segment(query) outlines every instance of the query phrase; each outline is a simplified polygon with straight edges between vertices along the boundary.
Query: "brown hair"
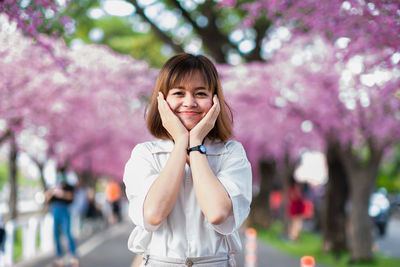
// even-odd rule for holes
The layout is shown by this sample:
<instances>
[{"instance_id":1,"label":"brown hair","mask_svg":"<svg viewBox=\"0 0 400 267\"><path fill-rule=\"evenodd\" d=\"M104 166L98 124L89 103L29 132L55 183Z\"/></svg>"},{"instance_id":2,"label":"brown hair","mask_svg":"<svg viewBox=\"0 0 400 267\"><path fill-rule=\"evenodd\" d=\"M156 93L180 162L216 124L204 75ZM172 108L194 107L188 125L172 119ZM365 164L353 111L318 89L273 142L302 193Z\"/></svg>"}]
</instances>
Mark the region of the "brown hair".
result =
<instances>
[{"instance_id":1,"label":"brown hair","mask_svg":"<svg viewBox=\"0 0 400 267\"><path fill-rule=\"evenodd\" d=\"M159 92L163 92L164 98L168 93L168 91L184 79L191 76L194 71L200 71L203 77L207 87L212 93L217 95L220 103L220 111L213 129L208 133L207 137L213 141L219 139L222 141L226 141L232 137L232 113L230 108L224 99L220 80L216 69L214 65L207 57L200 55L194 55L185 53L181 53L170 58L161 69L151 96L147 104L145 115L147 115L147 126L151 134L156 137L162 139L173 139L162 125L161 118L158 109L157 97Z\"/></svg>"}]
</instances>

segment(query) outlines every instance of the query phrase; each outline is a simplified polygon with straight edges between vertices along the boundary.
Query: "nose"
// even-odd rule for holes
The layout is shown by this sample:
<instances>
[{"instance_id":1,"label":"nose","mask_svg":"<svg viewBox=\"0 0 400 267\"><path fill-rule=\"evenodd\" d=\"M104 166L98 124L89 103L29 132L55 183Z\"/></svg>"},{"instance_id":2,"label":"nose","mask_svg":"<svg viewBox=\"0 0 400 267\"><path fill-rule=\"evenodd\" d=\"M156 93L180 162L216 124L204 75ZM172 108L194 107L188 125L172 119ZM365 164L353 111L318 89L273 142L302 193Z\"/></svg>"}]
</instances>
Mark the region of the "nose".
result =
<instances>
[{"instance_id":1,"label":"nose","mask_svg":"<svg viewBox=\"0 0 400 267\"><path fill-rule=\"evenodd\" d=\"M190 94L186 94L184 98L183 105L186 107L196 107L197 105L197 103L195 97L194 97Z\"/></svg>"}]
</instances>

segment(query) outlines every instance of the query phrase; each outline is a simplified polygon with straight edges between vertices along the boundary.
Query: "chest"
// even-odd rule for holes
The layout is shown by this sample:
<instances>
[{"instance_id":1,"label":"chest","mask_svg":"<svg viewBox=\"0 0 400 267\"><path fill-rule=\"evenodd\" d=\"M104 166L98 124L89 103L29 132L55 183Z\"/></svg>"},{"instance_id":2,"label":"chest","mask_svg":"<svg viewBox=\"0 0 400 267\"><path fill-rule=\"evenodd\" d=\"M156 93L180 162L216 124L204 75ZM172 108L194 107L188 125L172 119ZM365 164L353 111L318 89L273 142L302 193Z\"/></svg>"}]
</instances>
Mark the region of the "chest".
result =
<instances>
[{"instance_id":1,"label":"chest","mask_svg":"<svg viewBox=\"0 0 400 267\"><path fill-rule=\"evenodd\" d=\"M207 159L210 167L213 172L217 177L220 170L221 170L222 162L222 155L207 155ZM154 154L154 162L156 162L156 167L160 173L163 168L164 168L167 162L170 155L170 153L162 153L158 154ZM184 179L191 179L192 175L190 166L189 162L187 158L184 170Z\"/></svg>"}]
</instances>

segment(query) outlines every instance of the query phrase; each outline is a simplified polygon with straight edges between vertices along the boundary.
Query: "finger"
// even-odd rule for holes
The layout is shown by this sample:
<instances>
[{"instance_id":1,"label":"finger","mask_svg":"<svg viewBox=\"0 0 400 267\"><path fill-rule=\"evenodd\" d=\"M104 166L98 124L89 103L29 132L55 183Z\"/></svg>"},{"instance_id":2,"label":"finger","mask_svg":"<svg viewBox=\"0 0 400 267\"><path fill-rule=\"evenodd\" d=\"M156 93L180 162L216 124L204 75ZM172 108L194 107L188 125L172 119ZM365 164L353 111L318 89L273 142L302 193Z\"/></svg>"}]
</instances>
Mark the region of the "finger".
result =
<instances>
[{"instance_id":1,"label":"finger","mask_svg":"<svg viewBox=\"0 0 400 267\"><path fill-rule=\"evenodd\" d=\"M158 109L162 120L164 121L165 117L165 111L164 98L162 93L160 91L157 97L158 105Z\"/></svg>"},{"instance_id":2,"label":"finger","mask_svg":"<svg viewBox=\"0 0 400 267\"><path fill-rule=\"evenodd\" d=\"M215 115L217 106L215 105L214 104L202 119L202 120L198 123L202 125L202 124L210 122L213 123L215 120L217 116Z\"/></svg>"},{"instance_id":3,"label":"finger","mask_svg":"<svg viewBox=\"0 0 400 267\"><path fill-rule=\"evenodd\" d=\"M218 97L215 93L213 97L213 102L214 104L219 103Z\"/></svg>"},{"instance_id":4,"label":"finger","mask_svg":"<svg viewBox=\"0 0 400 267\"><path fill-rule=\"evenodd\" d=\"M209 114L209 118L213 120L217 120L216 119L219 113L220 109L219 100L216 94L215 96L214 94L213 99L213 105L207 114L208 116Z\"/></svg>"},{"instance_id":5,"label":"finger","mask_svg":"<svg viewBox=\"0 0 400 267\"><path fill-rule=\"evenodd\" d=\"M215 106L216 104L216 110L219 115L220 109L220 103L217 95L215 94L213 98L213 102Z\"/></svg>"}]
</instances>

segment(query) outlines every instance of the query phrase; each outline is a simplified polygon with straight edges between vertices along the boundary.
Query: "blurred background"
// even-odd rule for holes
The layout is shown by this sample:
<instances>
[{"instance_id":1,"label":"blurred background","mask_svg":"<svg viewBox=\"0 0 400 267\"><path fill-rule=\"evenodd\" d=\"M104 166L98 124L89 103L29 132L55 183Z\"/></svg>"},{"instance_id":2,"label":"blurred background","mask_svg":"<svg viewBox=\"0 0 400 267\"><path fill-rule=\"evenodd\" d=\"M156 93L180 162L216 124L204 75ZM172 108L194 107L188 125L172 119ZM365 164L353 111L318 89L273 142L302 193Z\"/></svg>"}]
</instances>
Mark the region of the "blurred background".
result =
<instances>
[{"instance_id":1,"label":"blurred background","mask_svg":"<svg viewBox=\"0 0 400 267\"><path fill-rule=\"evenodd\" d=\"M122 177L125 165L135 144L151 139L144 122L144 111L160 67L172 55L181 52L207 55L217 65L226 99L233 112L235 139L243 143L253 169L253 199L250 216L243 227L255 227L258 233L258 266L268 266L267 261L277 266L298 266L301 255L313 255L320 266L395 266L400 264L400 73L400 5L396 0L301 1L201 0L162 1L152 0L5 0L0 3L0 266L50 266L55 258L52 230L53 222L46 193L57 186L59 165L64 167L62 174L74 189L74 198L69 204L72 234L77 244L81 266L129 266L135 255L127 250L126 242L133 227L128 217ZM244 253L238 256L238 266L246 265Z\"/></svg>"}]
</instances>

